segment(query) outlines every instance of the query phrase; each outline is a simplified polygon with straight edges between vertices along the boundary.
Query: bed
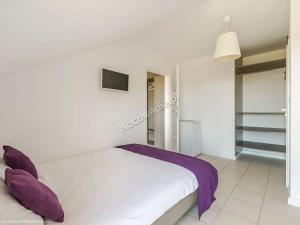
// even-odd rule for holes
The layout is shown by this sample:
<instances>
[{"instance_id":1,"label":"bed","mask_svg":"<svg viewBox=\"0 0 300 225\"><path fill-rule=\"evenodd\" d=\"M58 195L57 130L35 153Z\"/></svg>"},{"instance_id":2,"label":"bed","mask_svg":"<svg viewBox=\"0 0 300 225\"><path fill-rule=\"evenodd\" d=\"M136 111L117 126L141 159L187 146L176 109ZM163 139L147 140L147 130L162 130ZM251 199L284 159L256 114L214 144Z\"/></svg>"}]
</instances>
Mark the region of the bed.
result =
<instances>
[{"instance_id":1,"label":"bed","mask_svg":"<svg viewBox=\"0 0 300 225\"><path fill-rule=\"evenodd\" d=\"M189 170L173 163L167 162L119 148L112 148L75 157L39 164L38 167L40 174L43 174L49 185L57 194L65 211L65 220L63 224L68 225L154 225L172 225L189 209L195 204L198 198L198 184L197 177Z\"/></svg>"}]
</instances>

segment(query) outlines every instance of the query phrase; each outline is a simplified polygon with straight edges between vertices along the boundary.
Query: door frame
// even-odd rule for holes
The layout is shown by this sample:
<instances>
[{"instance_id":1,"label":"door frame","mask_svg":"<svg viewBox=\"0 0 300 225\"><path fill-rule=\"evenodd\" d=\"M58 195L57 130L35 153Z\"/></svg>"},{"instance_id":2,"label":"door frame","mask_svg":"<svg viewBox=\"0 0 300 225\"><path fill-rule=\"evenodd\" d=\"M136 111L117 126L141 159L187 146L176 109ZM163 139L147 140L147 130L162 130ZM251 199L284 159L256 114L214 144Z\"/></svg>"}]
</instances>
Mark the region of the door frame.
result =
<instances>
[{"instance_id":1,"label":"door frame","mask_svg":"<svg viewBox=\"0 0 300 225\"><path fill-rule=\"evenodd\" d=\"M146 97L145 95L146 101L146 105L145 103L146 109L146 113L148 109L148 96L147 85L148 73L151 73L165 77L164 82L164 90L165 94L164 103L167 104L171 101L172 93L172 75L168 75L167 73L161 71L157 71L152 69L147 69L145 73L146 75L146 80L145 84L146 88ZM164 144L164 148L170 150L174 150L172 144L173 140L172 127L172 112L171 107L167 107L165 108L164 119ZM146 139L147 137L148 127L146 124ZM148 117L147 120L148 122ZM146 142L147 144L147 139Z\"/></svg>"},{"instance_id":2,"label":"door frame","mask_svg":"<svg viewBox=\"0 0 300 225\"><path fill-rule=\"evenodd\" d=\"M291 61L290 63L291 57L290 55L291 51L290 39L289 36L287 40L286 53L286 188L289 188L290 184L290 163L291 159L290 144L290 128L291 120L290 122L291 97L291 86L290 71Z\"/></svg>"}]
</instances>

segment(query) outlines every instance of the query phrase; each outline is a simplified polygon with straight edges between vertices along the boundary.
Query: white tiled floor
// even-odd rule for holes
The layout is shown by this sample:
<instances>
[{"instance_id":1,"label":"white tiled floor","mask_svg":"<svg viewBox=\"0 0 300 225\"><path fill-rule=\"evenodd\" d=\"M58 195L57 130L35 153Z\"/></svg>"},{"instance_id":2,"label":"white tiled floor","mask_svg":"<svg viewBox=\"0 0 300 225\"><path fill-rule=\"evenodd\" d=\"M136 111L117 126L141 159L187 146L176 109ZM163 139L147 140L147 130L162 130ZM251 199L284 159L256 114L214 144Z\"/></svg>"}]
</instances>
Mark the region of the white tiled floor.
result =
<instances>
[{"instance_id":1,"label":"white tiled floor","mask_svg":"<svg viewBox=\"0 0 300 225\"><path fill-rule=\"evenodd\" d=\"M235 161L206 155L202 155L198 158L208 161L218 169L219 175L219 185L216 194L217 199L209 210L203 215L199 221L197 213L196 206L187 213L176 225L267 225L293 225L300 224L300 209L287 204L288 192L285 188L285 162L280 160L275 160L242 155L239 159Z\"/></svg>"}]
</instances>

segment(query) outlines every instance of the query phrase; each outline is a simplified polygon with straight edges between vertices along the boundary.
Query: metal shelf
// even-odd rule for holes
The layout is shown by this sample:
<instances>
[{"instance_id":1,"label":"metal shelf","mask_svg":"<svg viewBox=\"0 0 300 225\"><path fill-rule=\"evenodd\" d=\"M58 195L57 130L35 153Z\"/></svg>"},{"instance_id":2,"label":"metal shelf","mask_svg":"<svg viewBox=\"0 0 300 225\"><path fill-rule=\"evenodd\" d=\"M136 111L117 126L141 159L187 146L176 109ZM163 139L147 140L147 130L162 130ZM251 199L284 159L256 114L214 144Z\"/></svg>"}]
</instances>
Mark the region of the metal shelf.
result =
<instances>
[{"instance_id":1,"label":"metal shelf","mask_svg":"<svg viewBox=\"0 0 300 225\"><path fill-rule=\"evenodd\" d=\"M243 126L237 126L236 129L247 131L251 131L264 132L276 132L285 133L286 131L286 129L284 128L275 128L263 127L259 127Z\"/></svg>"},{"instance_id":2,"label":"metal shelf","mask_svg":"<svg viewBox=\"0 0 300 225\"><path fill-rule=\"evenodd\" d=\"M267 62L257 64L241 66L236 68L236 74L239 75L245 75L255 73L277 69L286 67L286 59L281 59L279 60L278 60Z\"/></svg>"},{"instance_id":3,"label":"metal shelf","mask_svg":"<svg viewBox=\"0 0 300 225\"><path fill-rule=\"evenodd\" d=\"M272 144L256 142L244 141L239 140L236 142L236 146L241 147L255 149L270 151L277 152L285 153L286 151L286 146L284 145Z\"/></svg>"},{"instance_id":4,"label":"metal shelf","mask_svg":"<svg viewBox=\"0 0 300 225\"><path fill-rule=\"evenodd\" d=\"M238 112L235 114L242 115L248 115L246 114L252 115L250 114L255 115L285 115L285 112Z\"/></svg>"}]
</instances>

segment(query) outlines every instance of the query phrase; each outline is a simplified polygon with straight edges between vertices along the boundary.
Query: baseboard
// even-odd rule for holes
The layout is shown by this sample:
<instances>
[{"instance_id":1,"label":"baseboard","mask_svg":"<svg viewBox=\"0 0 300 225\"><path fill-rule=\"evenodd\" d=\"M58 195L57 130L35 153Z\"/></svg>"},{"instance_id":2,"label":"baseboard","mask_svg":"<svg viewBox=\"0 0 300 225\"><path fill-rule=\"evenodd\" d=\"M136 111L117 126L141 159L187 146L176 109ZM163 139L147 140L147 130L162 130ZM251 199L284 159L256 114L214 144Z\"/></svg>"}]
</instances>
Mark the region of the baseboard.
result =
<instances>
[{"instance_id":1,"label":"baseboard","mask_svg":"<svg viewBox=\"0 0 300 225\"><path fill-rule=\"evenodd\" d=\"M300 207L300 199L298 198L289 197L288 200L288 204L296 207Z\"/></svg>"},{"instance_id":2,"label":"baseboard","mask_svg":"<svg viewBox=\"0 0 300 225\"><path fill-rule=\"evenodd\" d=\"M202 154L218 157L232 160L236 160L236 157L234 156L230 156L225 154L221 154L213 152L204 152L200 153Z\"/></svg>"},{"instance_id":3,"label":"baseboard","mask_svg":"<svg viewBox=\"0 0 300 225\"><path fill-rule=\"evenodd\" d=\"M286 157L285 153L275 152L261 150L257 150L253 149L244 148L240 154L246 154L251 155L264 157L271 158L279 159L284 160L286 159Z\"/></svg>"}]
</instances>

